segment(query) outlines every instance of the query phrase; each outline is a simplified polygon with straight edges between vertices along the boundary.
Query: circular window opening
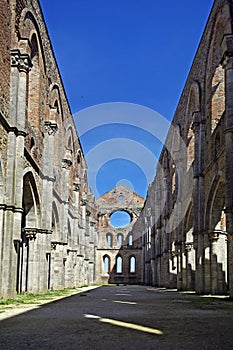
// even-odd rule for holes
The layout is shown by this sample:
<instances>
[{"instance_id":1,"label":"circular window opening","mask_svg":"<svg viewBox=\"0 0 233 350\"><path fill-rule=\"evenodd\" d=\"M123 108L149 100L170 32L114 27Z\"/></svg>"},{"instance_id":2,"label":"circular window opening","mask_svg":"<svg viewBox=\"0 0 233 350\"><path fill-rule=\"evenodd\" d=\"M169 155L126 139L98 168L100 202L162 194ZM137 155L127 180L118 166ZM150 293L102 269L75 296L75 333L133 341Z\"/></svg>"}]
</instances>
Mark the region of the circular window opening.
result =
<instances>
[{"instance_id":1,"label":"circular window opening","mask_svg":"<svg viewBox=\"0 0 233 350\"><path fill-rule=\"evenodd\" d=\"M121 201L124 200L124 196L122 195L120 195L118 199Z\"/></svg>"},{"instance_id":2,"label":"circular window opening","mask_svg":"<svg viewBox=\"0 0 233 350\"><path fill-rule=\"evenodd\" d=\"M110 220L111 225L117 228L122 228L128 226L131 221L131 217L127 212L123 211L117 211L111 215Z\"/></svg>"}]
</instances>

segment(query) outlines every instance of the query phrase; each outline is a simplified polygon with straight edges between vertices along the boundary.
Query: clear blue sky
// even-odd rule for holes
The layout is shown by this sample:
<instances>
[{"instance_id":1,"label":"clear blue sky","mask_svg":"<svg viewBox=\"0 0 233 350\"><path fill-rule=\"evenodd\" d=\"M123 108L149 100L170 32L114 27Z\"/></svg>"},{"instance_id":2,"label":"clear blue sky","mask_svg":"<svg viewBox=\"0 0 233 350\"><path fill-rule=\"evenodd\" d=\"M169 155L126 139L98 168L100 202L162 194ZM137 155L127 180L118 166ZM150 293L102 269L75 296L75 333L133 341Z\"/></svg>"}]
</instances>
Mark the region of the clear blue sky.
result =
<instances>
[{"instance_id":1,"label":"clear blue sky","mask_svg":"<svg viewBox=\"0 0 233 350\"><path fill-rule=\"evenodd\" d=\"M72 0L68 1L50 0L41 0L41 4L72 112L76 116L77 112L94 105L113 102L123 102L148 107L158 112L167 119L171 120L175 110L192 62L214 0L169 0L165 1L151 0L91 0ZM101 150L100 144L107 147L112 147L108 140L114 140L114 148L119 143L128 149L128 144L123 139L137 142L158 158L162 143L152 134L132 122L127 125L117 122L106 125L100 125L93 128L89 127L86 133L81 136L82 145L86 156L94 149L96 153ZM121 181L126 184L141 195L145 196L148 184L152 180L153 176L148 180L147 171L141 164L128 154L125 158L113 151L114 157L100 160L98 171L95 175L95 187L94 191L96 196L103 194ZM98 114L90 113L90 118L97 118ZM150 164L151 168L155 170L155 164ZM79 130L78 118L75 118ZM85 118L89 116L88 109ZM146 163L150 158L145 157Z\"/></svg>"}]
</instances>

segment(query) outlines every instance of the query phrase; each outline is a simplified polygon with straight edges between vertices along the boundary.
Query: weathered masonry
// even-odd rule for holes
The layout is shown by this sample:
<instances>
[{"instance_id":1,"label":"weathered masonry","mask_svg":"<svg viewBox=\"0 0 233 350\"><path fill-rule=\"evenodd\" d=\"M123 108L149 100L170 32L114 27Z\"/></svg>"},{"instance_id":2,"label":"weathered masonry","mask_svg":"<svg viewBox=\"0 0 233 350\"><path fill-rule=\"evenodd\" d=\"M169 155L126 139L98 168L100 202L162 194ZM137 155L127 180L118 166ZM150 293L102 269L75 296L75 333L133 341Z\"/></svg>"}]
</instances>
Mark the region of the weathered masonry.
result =
<instances>
[{"instance_id":1,"label":"weathered masonry","mask_svg":"<svg viewBox=\"0 0 233 350\"><path fill-rule=\"evenodd\" d=\"M118 185L118 186L97 199L96 203L98 210L98 236L97 259L97 282L103 283L142 284L143 271L142 244L142 238L141 234L137 236L130 233L132 227L139 215L142 209L144 203L144 199L123 185ZM123 227L115 226L111 222L111 218L119 212L127 214L129 219Z\"/></svg>"},{"instance_id":2,"label":"weathered masonry","mask_svg":"<svg viewBox=\"0 0 233 350\"><path fill-rule=\"evenodd\" d=\"M0 5L0 203L0 296L9 297L18 292L42 292L50 288L57 289L91 283L95 282L95 262L97 241L95 207L94 198L88 186L86 178L86 164L62 83L39 3L35 0L1 0Z\"/></svg>"},{"instance_id":3,"label":"weathered masonry","mask_svg":"<svg viewBox=\"0 0 233 350\"><path fill-rule=\"evenodd\" d=\"M118 186L96 200L88 186L86 164L39 3L37 0L0 0L0 297L9 297L19 292L38 292L95 283L142 283L182 290L194 290L199 293L228 294L233 298L233 0L215 0L205 29L159 159L156 175L148 190L146 201L123 186ZM127 212L130 217L130 224L124 228L112 227L111 217L117 211Z\"/></svg>"},{"instance_id":4,"label":"weathered masonry","mask_svg":"<svg viewBox=\"0 0 233 350\"><path fill-rule=\"evenodd\" d=\"M195 290L200 293L226 294L228 291L233 298L233 31L233 0L215 0L197 52L176 111L161 154L156 176L148 191L145 206L138 220L134 226L132 232L143 232L145 239L145 274L144 279L146 283L161 286Z\"/></svg>"}]
</instances>

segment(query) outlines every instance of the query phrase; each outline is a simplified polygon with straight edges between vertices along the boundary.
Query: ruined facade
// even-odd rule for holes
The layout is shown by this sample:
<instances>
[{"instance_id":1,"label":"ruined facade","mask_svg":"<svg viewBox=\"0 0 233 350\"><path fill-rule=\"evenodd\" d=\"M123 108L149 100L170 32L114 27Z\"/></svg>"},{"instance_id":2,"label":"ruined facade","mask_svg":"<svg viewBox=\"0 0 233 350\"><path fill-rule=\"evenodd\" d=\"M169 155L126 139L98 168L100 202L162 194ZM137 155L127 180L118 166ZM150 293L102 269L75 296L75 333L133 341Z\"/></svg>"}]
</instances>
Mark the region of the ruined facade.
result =
<instances>
[{"instance_id":1,"label":"ruined facade","mask_svg":"<svg viewBox=\"0 0 233 350\"><path fill-rule=\"evenodd\" d=\"M143 269L142 248L142 238L141 234L137 235L130 232L142 209L144 203L144 199L123 185L118 185L117 187L106 193L97 199L96 203L98 210L98 236L97 259L97 281L100 283L105 283L142 284ZM111 222L111 216L120 211L121 212L128 213L130 219L128 224L123 227L114 226Z\"/></svg>"},{"instance_id":2,"label":"ruined facade","mask_svg":"<svg viewBox=\"0 0 233 350\"><path fill-rule=\"evenodd\" d=\"M95 264L97 240L95 224L96 216L94 198L87 184L86 164L62 83L39 3L35 0L1 0L0 6L0 165L0 296L9 297L18 292L43 292L50 288L58 289L93 283L95 279Z\"/></svg>"},{"instance_id":3,"label":"ruined facade","mask_svg":"<svg viewBox=\"0 0 233 350\"><path fill-rule=\"evenodd\" d=\"M149 188L145 206L138 220L133 228L132 233L143 232L145 239L145 270L144 279L145 283L166 287L176 287L180 290L195 290L199 293L225 294L229 291L233 297L233 31L233 1L221 0L216 0L214 4L179 102L160 157L155 178Z\"/></svg>"},{"instance_id":4,"label":"ruined facade","mask_svg":"<svg viewBox=\"0 0 233 350\"><path fill-rule=\"evenodd\" d=\"M101 197L96 201L88 187L86 164L39 4L37 0L1 0L0 5L0 257L0 297L9 297L18 292L43 292L49 289L57 289L95 283L142 283L182 290L194 290L200 293L229 294L233 297L233 73L233 0L216 0L211 12L158 162L156 175L149 187L145 204L142 198L123 186L118 186ZM118 210L128 212L131 218L130 225L122 228L113 227L110 222L111 215Z\"/></svg>"}]
</instances>

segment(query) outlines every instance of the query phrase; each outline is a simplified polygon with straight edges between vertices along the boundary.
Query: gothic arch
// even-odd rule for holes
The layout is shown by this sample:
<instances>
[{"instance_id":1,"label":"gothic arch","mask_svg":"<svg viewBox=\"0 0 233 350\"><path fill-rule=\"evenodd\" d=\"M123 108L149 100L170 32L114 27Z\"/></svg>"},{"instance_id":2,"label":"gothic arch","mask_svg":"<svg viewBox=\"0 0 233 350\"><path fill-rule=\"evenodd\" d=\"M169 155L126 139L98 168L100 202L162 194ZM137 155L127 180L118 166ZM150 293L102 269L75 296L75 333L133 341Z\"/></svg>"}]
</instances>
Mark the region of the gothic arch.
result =
<instances>
[{"instance_id":1,"label":"gothic arch","mask_svg":"<svg viewBox=\"0 0 233 350\"><path fill-rule=\"evenodd\" d=\"M103 257L103 270L104 274L109 274L111 271L111 259L108 254L105 254Z\"/></svg>"},{"instance_id":2,"label":"gothic arch","mask_svg":"<svg viewBox=\"0 0 233 350\"><path fill-rule=\"evenodd\" d=\"M53 113L52 119L54 119L58 124L60 127L64 119L62 101L61 103L61 98L59 86L56 84L54 83L50 85L49 95L49 99L48 97L50 108L52 109Z\"/></svg>"},{"instance_id":3,"label":"gothic arch","mask_svg":"<svg viewBox=\"0 0 233 350\"><path fill-rule=\"evenodd\" d=\"M136 273L136 259L135 255L131 255L129 258L129 273L132 274Z\"/></svg>"},{"instance_id":4,"label":"gothic arch","mask_svg":"<svg viewBox=\"0 0 233 350\"><path fill-rule=\"evenodd\" d=\"M224 35L232 32L231 23L230 9L228 4L224 4L224 5L221 10L219 10L213 22L212 30L210 38L209 50L208 54L207 75L207 76L210 80L212 75L213 76L214 71L219 64L222 59L222 52L221 45L223 38ZM207 78L207 82L208 84L208 80Z\"/></svg>"},{"instance_id":5,"label":"gothic arch","mask_svg":"<svg viewBox=\"0 0 233 350\"><path fill-rule=\"evenodd\" d=\"M212 231L219 230L225 231L225 215L224 211L225 205L225 182L222 175L218 173L215 177L211 185L206 206L205 215L205 220L206 228L208 231Z\"/></svg>"},{"instance_id":6,"label":"gothic arch","mask_svg":"<svg viewBox=\"0 0 233 350\"><path fill-rule=\"evenodd\" d=\"M194 118L194 113L200 111L200 110L201 88L199 82L195 81L193 81L190 88L187 105L186 110L186 136L187 158L187 170L189 169L192 164L194 160L194 149L195 145L194 134L193 126Z\"/></svg>"},{"instance_id":7,"label":"gothic arch","mask_svg":"<svg viewBox=\"0 0 233 350\"><path fill-rule=\"evenodd\" d=\"M69 126L67 130L66 129L65 140L65 151L64 160L65 158L68 165L69 163L69 181L68 179L69 187L69 196L72 197L73 195L73 182L75 178L75 166L76 164L74 163L75 159L75 146L74 139L75 141L74 135L74 131L72 126Z\"/></svg>"},{"instance_id":8,"label":"gothic arch","mask_svg":"<svg viewBox=\"0 0 233 350\"><path fill-rule=\"evenodd\" d=\"M27 39L27 40L31 41L33 34L36 34L38 45L43 62L44 73L45 72L46 73L46 62L44 53L43 49L43 45L38 24L35 18L36 18L32 11L27 8L26 8L22 10L21 16L19 22L19 32L20 38L24 39L23 40Z\"/></svg>"},{"instance_id":9,"label":"gothic arch","mask_svg":"<svg viewBox=\"0 0 233 350\"><path fill-rule=\"evenodd\" d=\"M188 207L184 221L183 230L183 236L184 242L191 243L193 243L193 223L194 219L193 206L193 202L190 202L189 206Z\"/></svg>"},{"instance_id":10,"label":"gothic arch","mask_svg":"<svg viewBox=\"0 0 233 350\"><path fill-rule=\"evenodd\" d=\"M34 32L31 37L31 58L32 66L30 71L28 75L27 94L27 119L29 122L29 126L33 129L39 129L40 125L40 111L41 91L40 87L41 83L41 74L40 55L37 37ZM32 130L35 132L37 130Z\"/></svg>"},{"instance_id":11,"label":"gothic arch","mask_svg":"<svg viewBox=\"0 0 233 350\"><path fill-rule=\"evenodd\" d=\"M55 200L52 205L52 229L55 237L55 241L56 239L58 242L59 238L60 227L59 218L59 214L57 206L55 202Z\"/></svg>"},{"instance_id":12,"label":"gothic arch","mask_svg":"<svg viewBox=\"0 0 233 350\"><path fill-rule=\"evenodd\" d=\"M230 12L229 5L225 4L219 12L217 13L212 30L208 55L208 60L206 74L206 85L207 101L209 101L209 108L210 114L209 129L212 134L217 126L219 121L224 114L225 110L225 73L223 68L221 64L223 55L221 46L223 38L227 33L231 33L231 27Z\"/></svg>"},{"instance_id":13,"label":"gothic arch","mask_svg":"<svg viewBox=\"0 0 233 350\"><path fill-rule=\"evenodd\" d=\"M23 178L23 210L24 210L22 222L22 227L29 228L38 228L40 225L41 212L39 196L35 179L33 175L32 171L27 171L29 172L26 172Z\"/></svg>"},{"instance_id":14,"label":"gothic arch","mask_svg":"<svg viewBox=\"0 0 233 350\"><path fill-rule=\"evenodd\" d=\"M116 257L116 273L118 274L122 274L123 272L123 259L121 255L119 253Z\"/></svg>"}]
</instances>

